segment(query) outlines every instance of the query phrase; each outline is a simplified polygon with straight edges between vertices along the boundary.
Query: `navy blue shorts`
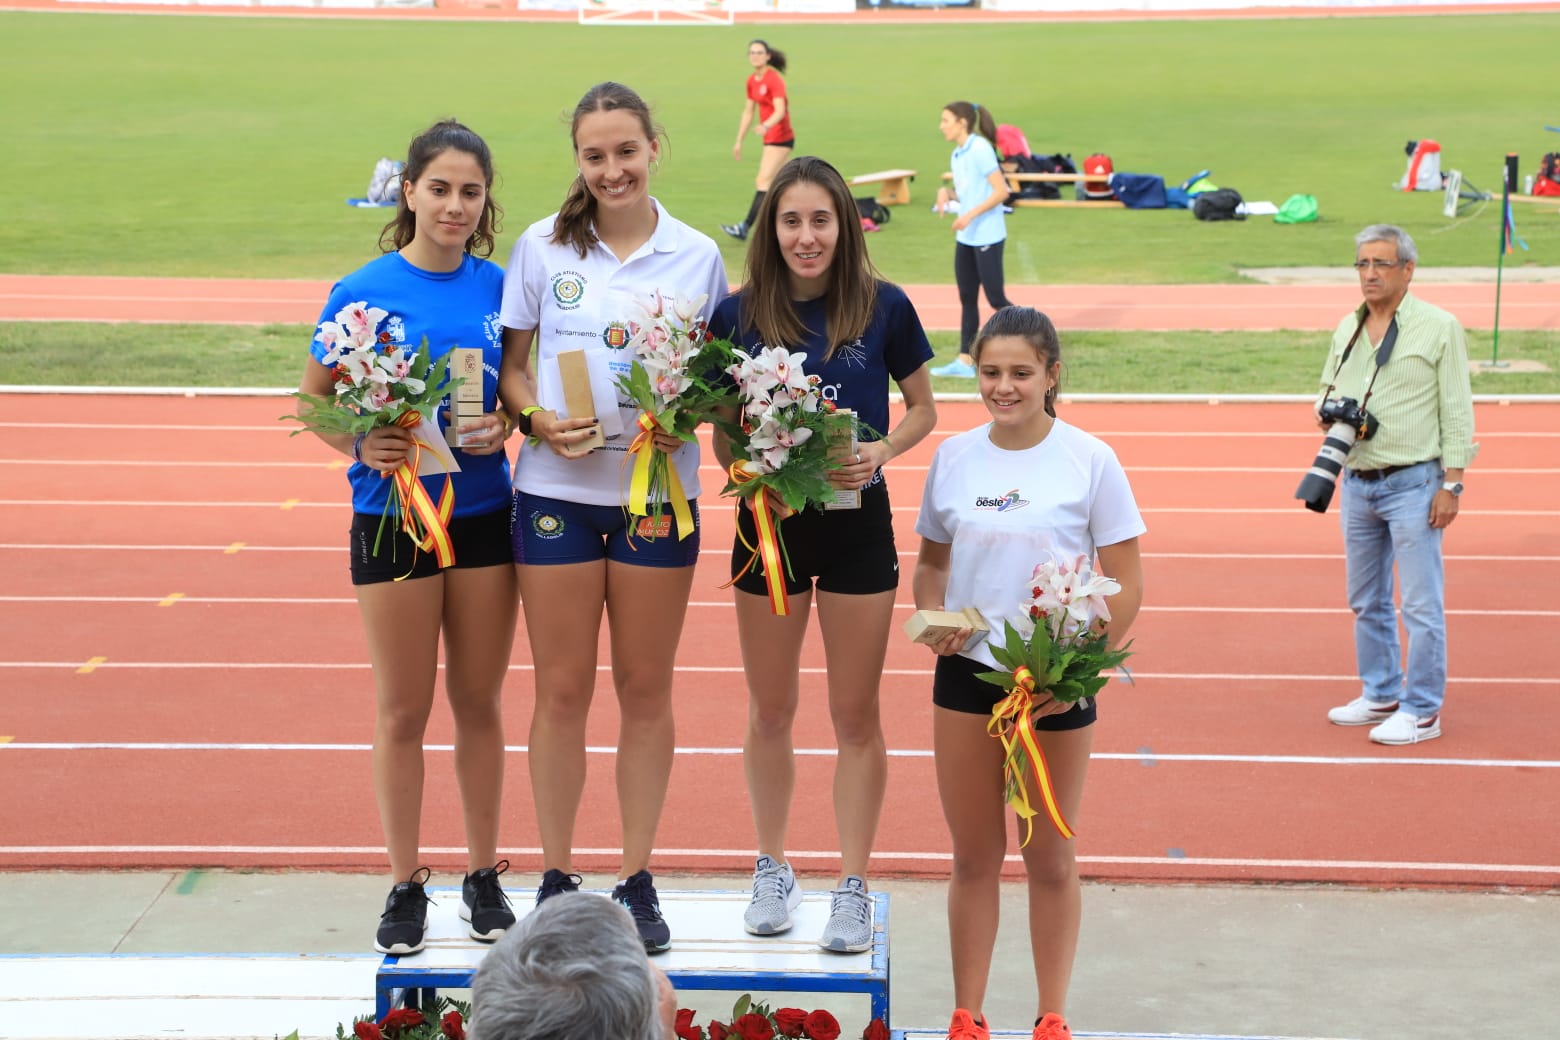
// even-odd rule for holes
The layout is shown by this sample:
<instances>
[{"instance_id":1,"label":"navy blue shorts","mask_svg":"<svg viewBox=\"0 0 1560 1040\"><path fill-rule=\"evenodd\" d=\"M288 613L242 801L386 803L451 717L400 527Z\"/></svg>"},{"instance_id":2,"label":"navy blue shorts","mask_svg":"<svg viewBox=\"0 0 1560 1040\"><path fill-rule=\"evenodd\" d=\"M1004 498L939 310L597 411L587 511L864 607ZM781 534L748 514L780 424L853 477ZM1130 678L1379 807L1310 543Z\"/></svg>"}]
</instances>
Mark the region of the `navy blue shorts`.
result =
<instances>
[{"instance_id":1,"label":"navy blue shorts","mask_svg":"<svg viewBox=\"0 0 1560 1040\"><path fill-rule=\"evenodd\" d=\"M428 577L442 572L434 553L417 550L409 536L394 527L392 521L386 517L381 534L381 515L354 513L349 535L351 579L354 586ZM452 517L448 528L455 555L454 569L508 565L512 563L509 510L502 509L482 514ZM379 552L373 552L377 537Z\"/></svg>"},{"instance_id":2,"label":"navy blue shorts","mask_svg":"<svg viewBox=\"0 0 1560 1040\"><path fill-rule=\"evenodd\" d=\"M606 559L642 567L677 568L693 566L698 559L701 532L697 502L689 503L695 530L683 541L676 537L675 518L667 507L660 516L630 516L623 507L574 503L515 491L512 514L513 559L516 564L551 565L590 562Z\"/></svg>"},{"instance_id":3,"label":"navy blue shorts","mask_svg":"<svg viewBox=\"0 0 1560 1040\"><path fill-rule=\"evenodd\" d=\"M938 656L934 677L933 704L949 710L989 716L992 709L1006 694L1003 688L976 677L978 673L997 670L985 663L960 655ZM1083 728L1097 721L1097 698L1085 698L1066 711L1039 717L1034 720L1034 729L1044 731L1064 731Z\"/></svg>"},{"instance_id":4,"label":"navy blue shorts","mask_svg":"<svg viewBox=\"0 0 1560 1040\"><path fill-rule=\"evenodd\" d=\"M890 503L885 480L879 480L861 491L861 508L836 511L810 507L781 521L779 527L792 572L784 579L787 595L799 595L816 587L821 591L853 595L869 595L897 589L899 574ZM735 576L754 555L747 546L756 546L756 528L752 510L741 506L738 513L738 535L734 540L731 573ZM734 585L739 590L762 596L767 595L767 584L757 562Z\"/></svg>"}]
</instances>

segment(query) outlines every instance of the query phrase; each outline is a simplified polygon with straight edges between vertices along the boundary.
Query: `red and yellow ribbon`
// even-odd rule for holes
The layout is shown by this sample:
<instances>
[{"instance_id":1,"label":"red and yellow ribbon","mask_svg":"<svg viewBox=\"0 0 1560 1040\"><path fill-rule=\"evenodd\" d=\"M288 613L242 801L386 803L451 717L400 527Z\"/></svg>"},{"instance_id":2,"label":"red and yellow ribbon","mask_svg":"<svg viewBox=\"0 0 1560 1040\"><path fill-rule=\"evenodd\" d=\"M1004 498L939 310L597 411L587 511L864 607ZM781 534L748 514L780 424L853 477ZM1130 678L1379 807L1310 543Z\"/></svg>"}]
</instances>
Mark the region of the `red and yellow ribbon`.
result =
<instances>
[{"instance_id":1,"label":"red and yellow ribbon","mask_svg":"<svg viewBox=\"0 0 1560 1040\"><path fill-rule=\"evenodd\" d=\"M654 444L654 435L660 428L654 417L647 412L641 412L637 420L638 432L628 448L628 455L634 459L630 483L628 508L631 515L646 516L655 470L659 469L664 479L667 503L671 506L676 522L677 536L680 541L692 534L695 529L692 513L675 464Z\"/></svg>"},{"instance_id":2,"label":"red and yellow ribbon","mask_svg":"<svg viewBox=\"0 0 1560 1040\"><path fill-rule=\"evenodd\" d=\"M448 528L454 505L454 491L448 472L437 506L417 475L424 442L415 439L412 453L393 472L402 530L411 538L416 549L434 553L441 568L453 566L455 555ZM423 420L417 411L407 411L396 420L396 425L406 429L415 429Z\"/></svg>"},{"instance_id":3,"label":"red and yellow ribbon","mask_svg":"<svg viewBox=\"0 0 1560 1040\"><path fill-rule=\"evenodd\" d=\"M1065 820L1057 800L1043 751L1039 745L1032 719L1035 679L1028 668L1020 667L1013 673L1014 685L1005 698L993 707L987 731L1002 742L1005 752L1004 777L1009 803L1026 825L1026 833L1021 846L1026 845L1032 836L1033 818L1038 812L1030 804L1024 774L1018 757L1025 753L1034 768L1037 787L1049 818L1063 838L1070 839L1075 835Z\"/></svg>"},{"instance_id":4,"label":"red and yellow ribbon","mask_svg":"<svg viewBox=\"0 0 1560 1040\"><path fill-rule=\"evenodd\" d=\"M772 496L767 487L760 486L750 499L757 535L757 546L749 545L743 536L740 521L741 500L737 507L739 511L738 534L753 555L736 575L721 588L728 587L748 572L756 563L761 561L772 611L777 617L789 614L788 598L785 587L786 566L778 523L795 512L776 496ZM730 465L729 476L734 483L740 485L757 478L758 474L749 471L743 461L739 460Z\"/></svg>"}]
</instances>

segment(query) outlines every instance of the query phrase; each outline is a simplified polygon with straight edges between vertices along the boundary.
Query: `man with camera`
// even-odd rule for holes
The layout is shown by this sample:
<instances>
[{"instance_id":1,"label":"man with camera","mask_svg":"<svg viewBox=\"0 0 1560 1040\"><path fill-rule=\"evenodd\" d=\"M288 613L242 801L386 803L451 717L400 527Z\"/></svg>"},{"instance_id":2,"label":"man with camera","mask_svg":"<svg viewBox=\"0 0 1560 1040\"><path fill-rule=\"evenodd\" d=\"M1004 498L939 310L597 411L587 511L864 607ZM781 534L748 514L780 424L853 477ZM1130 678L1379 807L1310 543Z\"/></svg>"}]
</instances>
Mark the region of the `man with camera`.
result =
<instances>
[{"instance_id":1,"label":"man with camera","mask_svg":"<svg viewBox=\"0 0 1560 1040\"><path fill-rule=\"evenodd\" d=\"M1408 293L1417 258L1414 242L1400 227L1374 224L1356 235L1356 261L1364 303L1338 324L1324 370L1315 414L1328 435L1318 459L1297 493L1313 511L1324 511L1340 468L1344 469L1340 518L1345 544L1348 600L1355 617L1355 644L1363 695L1327 713L1334 725L1370 726L1369 739L1383 745L1409 745L1441 736L1440 715L1447 680L1442 533L1458 515L1464 470L1476 453L1465 333L1455 316ZM1394 594L1394 561L1401 590L1403 624L1409 638L1406 670L1400 648Z\"/></svg>"}]
</instances>

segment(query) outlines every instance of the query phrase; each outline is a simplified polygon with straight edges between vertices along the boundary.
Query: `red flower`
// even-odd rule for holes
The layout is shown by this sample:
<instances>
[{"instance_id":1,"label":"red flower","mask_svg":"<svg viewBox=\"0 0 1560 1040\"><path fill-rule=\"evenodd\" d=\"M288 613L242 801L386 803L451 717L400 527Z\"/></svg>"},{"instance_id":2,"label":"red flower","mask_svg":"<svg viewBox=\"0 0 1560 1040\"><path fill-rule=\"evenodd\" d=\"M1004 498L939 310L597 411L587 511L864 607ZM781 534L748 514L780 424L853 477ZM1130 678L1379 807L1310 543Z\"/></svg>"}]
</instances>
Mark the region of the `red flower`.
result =
<instances>
[{"instance_id":1,"label":"red flower","mask_svg":"<svg viewBox=\"0 0 1560 1040\"><path fill-rule=\"evenodd\" d=\"M459 1012L452 1010L441 1019L440 1028L442 1035L449 1040L465 1040L465 1033L463 1020Z\"/></svg>"},{"instance_id":2,"label":"red flower","mask_svg":"<svg viewBox=\"0 0 1560 1040\"><path fill-rule=\"evenodd\" d=\"M811 1040L837 1040L840 1034L840 1027L836 1018L826 1010L818 1009L807 1015L804 1024L806 1035Z\"/></svg>"},{"instance_id":3,"label":"red flower","mask_svg":"<svg viewBox=\"0 0 1560 1040\"><path fill-rule=\"evenodd\" d=\"M356 1040L383 1040L383 1034L378 1025L370 1021L360 1021L353 1024L353 1032Z\"/></svg>"},{"instance_id":4,"label":"red flower","mask_svg":"<svg viewBox=\"0 0 1560 1040\"><path fill-rule=\"evenodd\" d=\"M774 1029L768 1017L750 1012L741 1016L732 1023L732 1031L743 1040L773 1040L774 1035Z\"/></svg>"},{"instance_id":5,"label":"red flower","mask_svg":"<svg viewBox=\"0 0 1560 1040\"><path fill-rule=\"evenodd\" d=\"M782 1036L793 1038L799 1038L803 1036L803 1025L808 1016L806 1012L793 1008L780 1008L774 1012L773 1017L776 1028Z\"/></svg>"},{"instance_id":6,"label":"red flower","mask_svg":"<svg viewBox=\"0 0 1560 1040\"><path fill-rule=\"evenodd\" d=\"M390 1012L380 1020L379 1027L385 1037L392 1038L399 1036L403 1031L423 1025L427 1021L419 1009L403 1007Z\"/></svg>"},{"instance_id":7,"label":"red flower","mask_svg":"<svg viewBox=\"0 0 1560 1040\"><path fill-rule=\"evenodd\" d=\"M862 1040L890 1040L890 1032L882 1020L874 1018L864 1030Z\"/></svg>"},{"instance_id":8,"label":"red flower","mask_svg":"<svg viewBox=\"0 0 1560 1040\"><path fill-rule=\"evenodd\" d=\"M731 1035L731 1031L721 1023L711 1020L709 1027L709 1040L726 1040Z\"/></svg>"},{"instance_id":9,"label":"red flower","mask_svg":"<svg viewBox=\"0 0 1560 1040\"><path fill-rule=\"evenodd\" d=\"M703 1030L693 1024L693 1017L695 1012L691 1009L678 1009L676 1017L674 1033L682 1040L703 1040L704 1036Z\"/></svg>"}]
</instances>

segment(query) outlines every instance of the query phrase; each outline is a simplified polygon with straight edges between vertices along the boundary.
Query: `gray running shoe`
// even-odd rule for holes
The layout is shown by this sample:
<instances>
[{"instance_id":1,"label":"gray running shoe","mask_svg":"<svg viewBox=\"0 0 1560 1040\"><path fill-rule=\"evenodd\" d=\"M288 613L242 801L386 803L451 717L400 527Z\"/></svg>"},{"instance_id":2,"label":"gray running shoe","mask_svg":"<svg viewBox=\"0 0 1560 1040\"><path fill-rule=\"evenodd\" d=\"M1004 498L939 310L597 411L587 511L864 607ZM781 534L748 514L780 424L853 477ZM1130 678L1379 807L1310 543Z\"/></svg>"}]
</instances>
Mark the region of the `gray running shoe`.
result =
<instances>
[{"instance_id":1,"label":"gray running shoe","mask_svg":"<svg viewBox=\"0 0 1560 1040\"><path fill-rule=\"evenodd\" d=\"M791 913L800 904L803 893L797 884L791 867L787 864L778 864L768 855L757 857L752 889L752 899L744 914L744 926L747 932L757 935L774 935L788 931L792 926Z\"/></svg>"},{"instance_id":2,"label":"gray running shoe","mask_svg":"<svg viewBox=\"0 0 1560 1040\"><path fill-rule=\"evenodd\" d=\"M846 877L843 885L832 893L830 916L818 944L823 950L840 953L857 953L870 950L873 938L873 905L862 878L853 875Z\"/></svg>"}]
</instances>

